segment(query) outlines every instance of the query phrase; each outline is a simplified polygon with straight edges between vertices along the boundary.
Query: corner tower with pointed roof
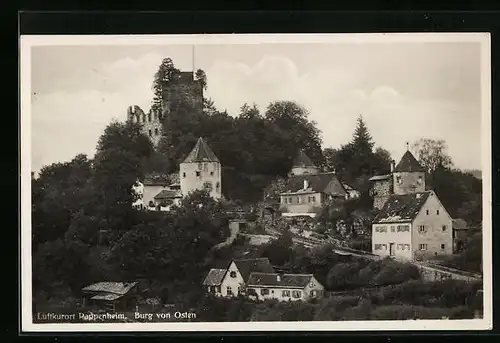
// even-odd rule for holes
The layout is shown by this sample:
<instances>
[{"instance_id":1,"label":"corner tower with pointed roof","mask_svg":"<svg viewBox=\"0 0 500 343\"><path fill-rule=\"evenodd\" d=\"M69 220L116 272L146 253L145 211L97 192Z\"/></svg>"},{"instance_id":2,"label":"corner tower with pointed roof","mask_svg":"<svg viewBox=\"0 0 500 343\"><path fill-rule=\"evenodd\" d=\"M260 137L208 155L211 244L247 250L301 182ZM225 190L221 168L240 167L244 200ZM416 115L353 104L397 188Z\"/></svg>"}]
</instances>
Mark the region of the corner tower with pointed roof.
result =
<instances>
[{"instance_id":1,"label":"corner tower with pointed roof","mask_svg":"<svg viewBox=\"0 0 500 343\"><path fill-rule=\"evenodd\" d=\"M193 149L186 158L180 165L179 175L182 195L185 196L194 191L203 189L207 190L214 199L220 199L222 196L221 171L221 165L219 160L201 136Z\"/></svg>"},{"instance_id":2,"label":"corner tower with pointed roof","mask_svg":"<svg viewBox=\"0 0 500 343\"><path fill-rule=\"evenodd\" d=\"M317 175L320 171L318 167L316 167L309 157L305 154L303 150L299 150L298 154L294 160L291 172L290 172L289 176L310 175Z\"/></svg>"},{"instance_id":3,"label":"corner tower with pointed roof","mask_svg":"<svg viewBox=\"0 0 500 343\"><path fill-rule=\"evenodd\" d=\"M407 150L401 159L398 165L393 169L393 190L394 194L401 195L422 192L426 191L425 175L426 171L425 170L409 150Z\"/></svg>"}]
</instances>

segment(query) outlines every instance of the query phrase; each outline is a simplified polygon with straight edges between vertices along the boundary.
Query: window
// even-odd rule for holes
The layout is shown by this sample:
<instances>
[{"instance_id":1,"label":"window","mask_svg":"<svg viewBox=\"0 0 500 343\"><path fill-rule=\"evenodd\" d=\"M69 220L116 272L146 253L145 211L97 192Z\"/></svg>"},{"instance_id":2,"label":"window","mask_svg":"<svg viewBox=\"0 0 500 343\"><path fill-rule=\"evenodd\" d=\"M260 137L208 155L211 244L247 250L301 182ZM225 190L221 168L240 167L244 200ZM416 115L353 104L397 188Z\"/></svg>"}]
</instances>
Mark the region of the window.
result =
<instances>
[{"instance_id":1,"label":"window","mask_svg":"<svg viewBox=\"0 0 500 343\"><path fill-rule=\"evenodd\" d=\"M303 199L299 196L297 197L298 203L299 204L301 204L302 200Z\"/></svg>"},{"instance_id":2,"label":"window","mask_svg":"<svg viewBox=\"0 0 500 343\"><path fill-rule=\"evenodd\" d=\"M419 250L427 250L427 244L419 244Z\"/></svg>"},{"instance_id":3,"label":"window","mask_svg":"<svg viewBox=\"0 0 500 343\"><path fill-rule=\"evenodd\" d=\"M402 180L401 181L401 176L397 176L396 179L397 184L401 184Z\"/></svg>"},{"instance_id":4,"label":"window","mask_svg":"<svg viewBox=\"0 0 500 343\"><path fill-rule=\"evenodd\" d=\"M183 176L184 179L186 177L186 173L184 171Z\"/></svg>"},{"instance_id":5,"label":"window","mask_svg":"<svg viewBox=\"0 0 500 343\"><path fill-rule=\"evenodd\" d=\"M261 294L262 296L269 295L269 289L261 289Z\"/></svg>"},{"instance_id":6,"label":"window","mask_svg":"<svg viewBox=\"0 0 500 343\"><path fill-rule=\"evenodd\" d=\"M155 128L155 135L158 135L158 130L159 129Z\"/></svg>"},{"instance_id":7,"label":"window","mask_svg":"<svg viewBox=\"0 0 500 343\"><path fill-rule=\"evenodd\" d=\"M213 170L212 172L211 170L210 175L213 176L214 174Z\"/></svg>"},{"instance_id":8,"label":"window","mask_svg":"<svg viewBox=\"0 0 500 343\"><path fill-rule=\"evenodd\" d=\"M429 210L426 210L426 215L429 215Z\"/></svg>"},{"instance_id":9,"label":"window","mask_svg":"<svg viewBox=\"0 0 500 343\"><path fill-rule=\"evenodd\" d=\"M441 244L441 249L444 250L445 248L445 244Z\"/></svg>"},{"instance_id":10,"label":"window","mask_svg":"<svg viewBox=\"0 0 500 343\"><path fill-rule=\"evenodd\" d=\"M200 175L200 171L196 171L196 176L199 177Z\"/></svg>"},{"instance_id":11,"label":"window","mask_svg":"<svg viewBox=\"0 0 500 343\"><path fill-rule=\"evenodd\" d=\"M311 203L315 202L315 197L314 196L310 196L308 199L308 202Z\"/></svg>"},{"instance_id":12,"label":"window","mask_svg":"<svg viewBox=\"0 0 500 343\"><path fill-rule=\"evenodd\" d=\"M216 286L216 291L217 293L221 293L221 286Z\"/></svg>"},{"instance_id":13,"label":"window","mask_svg":"<svg viewBox=\"0 0 500 343\"><path fill-rule=\"evenodd\" d=\"M232 290L230 286L228 286L227 289L227 293L228 295L232 295L233 294Z\"/></svg>"},{"instance_id":14,"label":"window","mask_svg":"<svg viewBox=\"0 0 500 343\"><path fill-rule=\"evenodd\" d=\"M152 130L149 130L149 135L151 138L152 134Z\"/></svg>"},{"instance_id":15,"label":"window","mask_svg":"<svg viewBox=\"0 0 500 343\"><path fill-rule=\"evenodd\" d=\"M292 297L295 298L301 298L302 294L302 292L300 291L293 291L292 293Z\"/></svg>"},{"instance_id":16,"label":"window","mask_svg":"<svg viewBox=\"0 0 500 343\"><path fill-rule=\"evenodd\" d=\"M439 215L439 210L440 209L436 210L436 214Z\"/></svg>"},{"instance_id":17,"label":"window","mask_svg":"<svg viewBox=\"0 0 500 343\"><path fill-rule=\"evenodd\" d=\"M419 234L420 232L421 234L426 232L425 226L423 225L419 225L418 230Z\"/></svg>"},{"instance_id":18,"label":"window","mask_svg":"<svg viewBox=\"0 0 500 343\"><path fill-rule=\"evenodd\" d=\"M211 182L205 182L204 185L204 189L210 192L213 190L213 186Z\"/></svg>"},{"instance_id":19,"label":"window","mask_svg":"<svg viewBox=\"0 0 500 343\"><path fill-rule=\"evenodd\" d=\"M290 297L290 291L288 290L283 290L282 293L282 297Z\"/></svg>"},{"instance_id":20,"label":"window","mask_svg":"<svg viewBox=\"0 0 500 343\"><path fill-rule=\"evenodd\" d=\"M316 291L315 290L311 290L310 293L310 297L315 297L316 295Z\"/></svg>"},{"instance_id":21,"label":"window","mask_svg":"<svg viewBox=\"0 0 500 343\"><path fill-rule=\"evenodd\" d=\"M406 250L410 250L410 244L405 244Z\"/></svg>"},{"instance_id":22,"label":"window","mask_svg":"<svg viewBox=\"0 0 500 343\"><path fill-rule=\"evenodd\" d=\"M398 225L397 228L397 232L409 232L409 226L407 225Z\"/></svg>"},{"instance_id":23,"label":"window","mask_svg":"<svg viewBox=\"0 0 500 343\"><path fill-rule=\"evenodd\" d=\"M288 199L288 203L291 204L292 204L292 199L290 196Z\"/></svg>"},{"instance_id":24,"label":"window","mask_svg":"<svg viewBox=\"0 0 500 343\"><path fill-rule=\"evenodd\" d=\"M230 274L231 279L232 278L236 278L237 274L236 271L231 271Z\"/></svg>"},{"instance_id":25,"label":"window","mask_svg":"<svg viewBox=\"0 0 500 343\"><path fill-rule=\"evenodd\" d=\"M216 182L216 189L219 189L220 187L220 183L218 182Z\"/></svg>"},{"instance_id":26,"label":"window","mask_svg":"<svg viewBox=\"0 0 500 343\"><path fill-rule=\"evenodd\" d=\"M391 226L391 232L395 232L395 226Z\"/></svg>"},{"instance_id":27,"label":"window","mask_svg":"<svg viewBox=\"0 0 500 343\"><path fill-rule=\"evenodd\" d=\"M418 181L418 184L422 184L423 180L422 176L419 176L418 179L417 183Z\"/></svg>"},{"instance_id":28,"label":"window","mask_svg":"<svg viewBox=\"0 0 500 343\"><path fill-rule=\"evenodd\" d=\"M447 228L446 224L445 226L444 224L442 227L442 232L446 232Z\"/></svg>"}]
</instances>

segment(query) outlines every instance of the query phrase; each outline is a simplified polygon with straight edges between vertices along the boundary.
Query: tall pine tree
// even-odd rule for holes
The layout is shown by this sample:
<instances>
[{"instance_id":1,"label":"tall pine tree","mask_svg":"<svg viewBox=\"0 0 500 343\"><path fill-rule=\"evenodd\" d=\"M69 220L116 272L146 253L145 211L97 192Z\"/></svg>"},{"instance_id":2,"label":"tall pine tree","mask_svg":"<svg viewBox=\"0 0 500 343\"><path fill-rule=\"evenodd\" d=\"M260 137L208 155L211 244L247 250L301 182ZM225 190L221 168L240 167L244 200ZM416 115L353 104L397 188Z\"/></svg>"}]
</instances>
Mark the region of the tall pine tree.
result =
<instances>
[{"instance_id":1,"label":"tall pine tree","mask_svg":"<svg viewBox=\"0 0 500 343\"><path fill-rule=\"evenodd\" d=\"M351 143L354 150L359 154L366 154L371 153L374 146L374 143L370 134L364 122L362 115L360 115L357 120L357 125L354 133L353 138Z\"/></svg>"}]
</instances>

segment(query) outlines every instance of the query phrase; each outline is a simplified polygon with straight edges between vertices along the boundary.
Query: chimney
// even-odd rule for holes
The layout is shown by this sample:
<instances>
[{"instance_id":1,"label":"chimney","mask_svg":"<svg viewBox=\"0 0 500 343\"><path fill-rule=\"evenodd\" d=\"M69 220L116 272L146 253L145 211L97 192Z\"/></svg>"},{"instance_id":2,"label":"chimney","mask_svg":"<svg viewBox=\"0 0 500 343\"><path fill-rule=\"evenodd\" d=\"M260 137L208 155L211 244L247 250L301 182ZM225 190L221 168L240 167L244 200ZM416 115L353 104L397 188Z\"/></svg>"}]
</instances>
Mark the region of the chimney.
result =
<instances>
[{"instance_id":1,"label":"chimney","mask_svg":"<svg viewBox=\"0 0 500 343\"><path fill-rule=\"evenodd\" d=\"M306 190L309 186L308 180L304 180L304 190Z\"/></svg>"},{"instance_id":2,"label":"chimney","mask_svg":"<svg viewBox=\"0 0 500 343\"><path fill-rule=\"evenodd\" d=\"M390 169L391 173L394 171L395 167L395 161L393 160L392 159Z\"/></svg>"}]
</instances>

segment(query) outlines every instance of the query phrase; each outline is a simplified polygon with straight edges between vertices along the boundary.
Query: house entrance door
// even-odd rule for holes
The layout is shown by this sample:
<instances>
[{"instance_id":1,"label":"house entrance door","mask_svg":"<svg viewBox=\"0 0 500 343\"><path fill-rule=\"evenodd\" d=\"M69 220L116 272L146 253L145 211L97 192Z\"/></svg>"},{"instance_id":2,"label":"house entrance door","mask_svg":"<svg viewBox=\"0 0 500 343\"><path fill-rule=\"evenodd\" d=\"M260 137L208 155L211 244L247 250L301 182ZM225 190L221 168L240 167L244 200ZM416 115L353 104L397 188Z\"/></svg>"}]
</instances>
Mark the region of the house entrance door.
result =
<instances>
[{"instance_id":1,"label":"house entrance door","mask_svg":"<svg viewBox=\"0 0 500 343\"><path fill-rule=\"evenodd\" d=\"M393 243L389 243L389 250L390 256L394 256L395 254L395 244Z\"/></svg>"}]
</instances>

